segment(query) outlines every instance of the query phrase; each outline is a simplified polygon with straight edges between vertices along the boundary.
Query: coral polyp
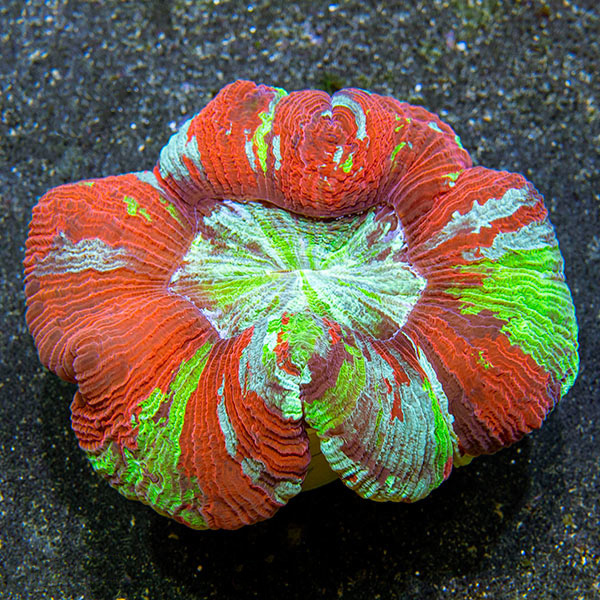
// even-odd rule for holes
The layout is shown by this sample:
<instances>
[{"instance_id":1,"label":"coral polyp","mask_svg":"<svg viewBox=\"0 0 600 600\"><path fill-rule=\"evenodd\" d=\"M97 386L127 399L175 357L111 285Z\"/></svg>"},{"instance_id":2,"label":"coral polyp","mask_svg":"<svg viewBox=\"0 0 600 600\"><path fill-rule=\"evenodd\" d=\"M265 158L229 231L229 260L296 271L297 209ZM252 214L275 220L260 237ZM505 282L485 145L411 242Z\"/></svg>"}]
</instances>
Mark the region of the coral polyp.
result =
<instances>
[{"instance_id":1,"label":"coral polyp","mask_svg":"<svg viewBox=\"0 0 600 600\"><path fill-rule=\"evenodd\" d=\"M365 499L413 502L426 496L449 476L453 466L510 445L537 427L574 382L578 367L576 319L556 238L540 193L523 176L474 166L454 131L427 110L361 90L345 89L331 96L319 91L288 92L240 80L228 86L177 132L163 149L154 170L85 181L49 190L34 208L25 258L27 320L42 362L57 375L79 385L72 404L72 427L95 469L126 497L143 501L161 513L193 528L236 528L268 518L301 490L336 476Z\"/></svg>"}]
</instances>

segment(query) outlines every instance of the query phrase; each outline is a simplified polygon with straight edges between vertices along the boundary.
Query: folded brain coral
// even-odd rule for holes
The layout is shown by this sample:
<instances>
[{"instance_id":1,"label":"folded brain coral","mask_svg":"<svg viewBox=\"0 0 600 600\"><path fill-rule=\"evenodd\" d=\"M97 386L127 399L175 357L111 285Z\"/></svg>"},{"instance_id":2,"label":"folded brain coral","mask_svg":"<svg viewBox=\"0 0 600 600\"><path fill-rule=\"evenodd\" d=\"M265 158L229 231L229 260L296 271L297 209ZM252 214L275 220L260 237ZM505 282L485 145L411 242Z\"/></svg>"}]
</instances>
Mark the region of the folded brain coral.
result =
<instances>
[{"instance_id":1,"label":"folded brain coral","mask_svg":"<svg viewBox=\"0 0 600 600\"><path fill-rule=\"evenodd\" d=\"M267 518L299 491L338 476L361 496L378 500L412 501L425 497L448 476L453 465L507 446L538 426L575 379L578 367L576 318L556 238L540 194L520 175L475 167L453 131L427 110L353 88L330 95L317 91L293 92L242 81L229 85L170 139L154 170L64 185L47 192L34 208L25 260L27 320L43 363L61 377L79 385L72 404L72 427L95 469L126 497L136 499L193 528L235 528Z\"/></svg>"}]
</instances>

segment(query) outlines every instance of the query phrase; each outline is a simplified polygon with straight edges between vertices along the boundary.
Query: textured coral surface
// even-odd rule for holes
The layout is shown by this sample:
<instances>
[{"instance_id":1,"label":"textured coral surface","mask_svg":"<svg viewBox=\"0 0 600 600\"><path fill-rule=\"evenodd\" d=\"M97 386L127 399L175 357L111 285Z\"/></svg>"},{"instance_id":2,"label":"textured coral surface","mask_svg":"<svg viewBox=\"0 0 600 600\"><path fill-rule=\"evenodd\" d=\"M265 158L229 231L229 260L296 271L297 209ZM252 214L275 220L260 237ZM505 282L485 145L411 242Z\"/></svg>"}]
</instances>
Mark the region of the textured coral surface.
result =
<instances>
[{"instance_id":1,"label":"textured coral surface","mask_svg":"<svg viewBox=\"0 0 600 600\"><path fill-rule=\"evenodd\" d=\"M185 123L164 148L154 170L64 185L48 192L34 209L25 259L27 319L43 364L79 387L72 404L72 426L95 469L128 498L135 498L194 528L235 528L267 518L302 489L310 463L309 434L319 438L321 455L345 483L366 499L414 501L423 497L447 478L453 465L506 446L538 427L578 374L577 329L570 292L564 282L562 257L540 193L520 175L475 167L453 131L427 110L360 90L344 89L332 96L316 91L292 92L240 80L226 87L197 115Z\"/></svg>"}]
</instances>

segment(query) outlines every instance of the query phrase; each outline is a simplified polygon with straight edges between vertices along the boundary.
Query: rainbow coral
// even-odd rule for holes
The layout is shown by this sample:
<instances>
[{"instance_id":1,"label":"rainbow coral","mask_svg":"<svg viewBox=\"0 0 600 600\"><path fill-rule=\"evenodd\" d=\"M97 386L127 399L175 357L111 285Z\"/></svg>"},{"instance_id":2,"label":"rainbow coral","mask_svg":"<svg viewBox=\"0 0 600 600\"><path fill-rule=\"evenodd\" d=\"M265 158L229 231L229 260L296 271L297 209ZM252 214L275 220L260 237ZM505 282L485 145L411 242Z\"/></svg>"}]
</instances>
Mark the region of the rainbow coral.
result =
<instances>
[{"instance_id":1,"label":"rainbow coral","mask_svg":"<svg viewBox=\"0 0 600 600\"><path fill-rule=\"evenodd\" d=\"M235 528L267 518L299 491L337 475L361 496L378 500L415 501L427 495L448 476L453 465L507 446L538 426L575 379L578 367L576 319L558 245L541 196L522 176L475 167L452 129L426 110L360 90L344 89L332 96L316 91L291 92L240 80L228 86L168 141L154 170L65 185L49 191L34 208L25 260L27 320L43 363L58 375L79 385L72 404L72 427L96 470L124 495L194 528Z\"/></svg>"}]
</instances>

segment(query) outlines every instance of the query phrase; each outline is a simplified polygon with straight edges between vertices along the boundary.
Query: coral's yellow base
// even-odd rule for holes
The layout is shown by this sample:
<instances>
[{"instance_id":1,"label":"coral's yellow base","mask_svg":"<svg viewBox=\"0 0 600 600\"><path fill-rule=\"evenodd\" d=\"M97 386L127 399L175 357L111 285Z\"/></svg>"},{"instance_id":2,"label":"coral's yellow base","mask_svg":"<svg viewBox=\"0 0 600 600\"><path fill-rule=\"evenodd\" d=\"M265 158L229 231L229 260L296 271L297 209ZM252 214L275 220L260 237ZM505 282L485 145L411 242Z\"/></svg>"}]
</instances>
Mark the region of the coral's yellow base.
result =
<instances>
[{"instance_id":1,"label":"coral's yellow base","mask_svg":"<svg viewBox=\"0 0 600 600\"><path fill-rule=\"evenodd\" d=\"M319 441L315 430L311 428L307 428L307 432L309 437L309 447L311 455L311 461L304 481L301 489L304 491L316 488L331 482L336 479L338 479L338 475L332 470L324 456L321 452Z\"/></svg>"}]
</instances>

